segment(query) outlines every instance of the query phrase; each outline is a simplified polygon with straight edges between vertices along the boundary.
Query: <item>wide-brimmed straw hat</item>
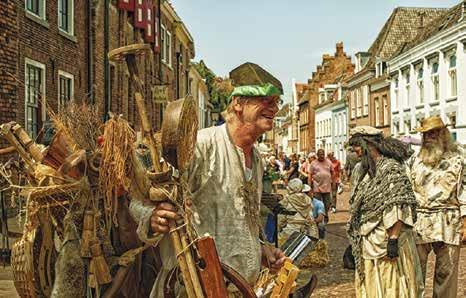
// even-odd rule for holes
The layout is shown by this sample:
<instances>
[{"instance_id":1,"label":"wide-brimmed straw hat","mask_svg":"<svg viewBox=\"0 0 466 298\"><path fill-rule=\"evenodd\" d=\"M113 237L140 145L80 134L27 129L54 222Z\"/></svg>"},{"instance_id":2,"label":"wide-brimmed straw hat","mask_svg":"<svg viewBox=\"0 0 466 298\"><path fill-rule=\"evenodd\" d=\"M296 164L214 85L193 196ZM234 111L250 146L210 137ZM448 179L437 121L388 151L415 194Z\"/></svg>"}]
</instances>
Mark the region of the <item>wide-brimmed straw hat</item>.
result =
<instances>
[{"instance_id":1,"label":"wide-brimmed straw hat","mask_svg":"<svg viewBox=\"0 0 466 298\"><path fill-rule=\"evenodd\" d=\"M421 126L414 129L417 131L422 133L436 129L444 128L448 126L449 125L444 124L444 123L440 116L433 116L426 118L421 122Z\"/></svg>"}]
</instances>

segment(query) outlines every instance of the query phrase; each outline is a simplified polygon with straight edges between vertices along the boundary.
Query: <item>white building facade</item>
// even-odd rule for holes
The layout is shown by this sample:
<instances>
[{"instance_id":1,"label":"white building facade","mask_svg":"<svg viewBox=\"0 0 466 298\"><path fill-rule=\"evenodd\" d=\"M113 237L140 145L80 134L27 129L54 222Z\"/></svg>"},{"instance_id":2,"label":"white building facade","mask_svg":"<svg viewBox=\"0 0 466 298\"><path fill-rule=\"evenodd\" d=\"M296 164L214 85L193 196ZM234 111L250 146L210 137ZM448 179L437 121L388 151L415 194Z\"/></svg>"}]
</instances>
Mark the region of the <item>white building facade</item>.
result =
<instances>
[{"instance_id":1,"label":"white building facade","mask_svg":"<svg viewBox=\"0 0 466 298\"><path fill-rule=\"evenodd\" d=\"M315 113L315 142L316 146L315 150L320 149L324 149L326 153L330 151L334 151L333 142L333 114L332 110L334 93L337 88L337 85L329 85L324 85L324 88L319 88L319 105L316 106Z\"/></svg>"},{"instance_id":2,"label":"white building facade","mask_svg":"<svg viewBox=\"0 0 466 298\"><path fill-rule=\"evenodd\" d=\"M439 32L388 61L390 77L391 119L391 130L394 137L406 135L416 136L417 134L414 130L426 116L440 115L445 123L451 124L450 130L454 139L461 143L466 145L466 21L463 7L463 16L450 27Z\"/></svg>"},{"instance_id":3,"label":"white building facade","mask_svg":"<svg viewBox=\"0 0 466 298\"><path fill-rule=\"evenodd\" d=\"M346 102L347 101L341 100L336 102L331 106L332 118L332 148L335 157L343 164L346 162L346 151L344 147L347 140L348 125L347 124L348 110Z\"/></svg>"}]
</instances>

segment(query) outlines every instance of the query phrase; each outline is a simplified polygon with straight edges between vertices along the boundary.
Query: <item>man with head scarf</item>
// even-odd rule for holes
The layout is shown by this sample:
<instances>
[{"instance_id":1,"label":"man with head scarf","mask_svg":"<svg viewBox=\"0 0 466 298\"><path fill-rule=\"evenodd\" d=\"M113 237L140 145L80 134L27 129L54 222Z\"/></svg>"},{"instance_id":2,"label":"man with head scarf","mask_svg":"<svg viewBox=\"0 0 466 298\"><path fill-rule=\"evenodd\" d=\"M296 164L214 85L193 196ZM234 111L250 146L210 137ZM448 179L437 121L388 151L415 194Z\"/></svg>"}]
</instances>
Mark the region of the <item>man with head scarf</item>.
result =
<instances>
[{"instance_id":1,"label":"man with head scarf","mask_svg":"<svg viewBox=\"0 0 466 298\"><path fill-rule=\"evenodd\" d=\"M260 136L273 128L273 120L278 110L280 91L271 84L236 87L233 91L229 105L223 114L226 124L199 130L192 160L186 172L186 190L192 203L193 223L199 235L209 234L214 238L220 261L228 265L238 272L253 287L261 271L261 264L269 267L272 271L279 270L285 261L285 257L282 251L262 244L260 238L260 225L259 208L262 191L263 164L255 143ZM131 200L131 210L138 223L138 236L144 241L151 244L154 240L153 233L164 234L164 238L159 243L163 264L150 297L163 297L164 284L170 272L178 263L169 239L169 220L180 219L173 205L168 202L159 203L154 206L145 201L142 205ZM176 297L187 297L184 288L179 283L175 287ZM241 297L240 293L233 287L228 287L230 297Z\"/></svg>"},{"instance_id":2,"label":"man with head scarf","mask_svg":"<svg viewBox=\"0 0 466 298\"><path fill-rule=\"evenodd\" d=\"M414 239L413 226L416 220L416 200L409 180L405 171L404 161L409 157L406 145L393 138L383 136L382 131L369 126L360 126L351 130L350 144L361 158L361 162L357 164L353 174L353 186L350 202L351 217L348 226L348 234L356 264L356 297L423 297L423 283L421 275L421 270Z\"/></svg>"},{"instance_id":3,"label":"man with head scarf","mask_svg":"<svg viewBox=\"0 0 466 298\"><path fill-rule=\"evenodd\" d=\"M286 210L296 211L296 214L284 216L283 221L281 221L280 226L282 230L280 234L281 243L285 241L293 232L297 231L318 238L318 233L317 226L312 216L311 216L313 208L312 199L304 193L302 192L304 185L299 177L290 180L287 187L288 193L280 203Z\"/></svg>"},{"instance_id":4,"label":"man with head scarf","mask_svg":"<svg viewBox=\"0 0 466 298\"><path fill-rule=\"evenodd\" d=\"M436 256L434 279L433 297L442 297L448 298L457 296L458 269L461 242L466 242L466 195L463 190L463 156L458 145L454 143L448 129L439 116L433 116L423 120L422 125L416 130L422 133L422 145L419 153L412 157L409 163L408 175L411 180L418 204L418 220L414 228L417 233L416 242L424 278L426 274L426 265L429 253L433 250Z\"/></svg>"}]
</instances>

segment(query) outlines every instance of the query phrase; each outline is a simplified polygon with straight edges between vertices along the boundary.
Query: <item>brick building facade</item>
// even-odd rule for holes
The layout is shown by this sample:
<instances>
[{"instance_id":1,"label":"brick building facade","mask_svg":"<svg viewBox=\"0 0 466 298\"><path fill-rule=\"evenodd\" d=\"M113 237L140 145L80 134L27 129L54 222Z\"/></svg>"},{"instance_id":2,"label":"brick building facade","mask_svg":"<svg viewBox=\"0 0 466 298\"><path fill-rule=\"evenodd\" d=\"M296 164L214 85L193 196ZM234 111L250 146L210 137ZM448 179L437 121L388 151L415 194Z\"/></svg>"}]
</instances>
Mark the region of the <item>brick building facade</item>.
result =
<instances>
[{"instance_id":1,"label":"brick building facade","mask_svg":"<svg viewBox=\"0 0 466 298\"><path fill-rule=\"evenodd\" d=\"M168 1L162 2L159 13L157 0L104 0L88 1L66 0L28 0L24 1L1 1L0 6L0 53L2 57L0 61L0 123L15 121L23 125L33 137L37 136L44 122L48 117L44 104L55 111L63 104L73 99L79 102L86 101L97 105L103 118L106 111L122 114L138 129L139 122L133 94L134 90L125 64L114 64L106 60L107 52L122 46L137 43L151 43L153 51L143 58L138 58L140 76L145 83L145 95L149 116L156 130L160 127L162 113L166 102L159 98L171 100L185 96L189 91L188 75L190 62L194 55L194 42L188 30ZM156 85L165 86L167 96L156 96ZM138 5L142 8L139 12Z\"/></svg>"},{"instance_id":2,"label":"brick building facade","mask_svg":"<svg viewBox=\"0 0 466 298\"><path fill-rule=\"evenodd\" d=\"M300 138L307 138L307 140L300 140L300 144L306 144L300 149L305 152L314 151L316 147L315 136L315 108L323 103L319 102L319 88L323 88L326 84L334 84L338 79L347 74L352 74L354 70L354 66L351 61L351 58L344 51L342 42L336 43L336 51L334 55L324 54L322 58L322 64L317 66L317 70L312 73L312 77L308 80L306 96L309 103L308 105L300 105L300 109L304 108L308 108L307 118L305 124L300 122L300 126L304 128L300 133ZM306 100L304 97L302 101Z\"/></svg>"}]
</instances>

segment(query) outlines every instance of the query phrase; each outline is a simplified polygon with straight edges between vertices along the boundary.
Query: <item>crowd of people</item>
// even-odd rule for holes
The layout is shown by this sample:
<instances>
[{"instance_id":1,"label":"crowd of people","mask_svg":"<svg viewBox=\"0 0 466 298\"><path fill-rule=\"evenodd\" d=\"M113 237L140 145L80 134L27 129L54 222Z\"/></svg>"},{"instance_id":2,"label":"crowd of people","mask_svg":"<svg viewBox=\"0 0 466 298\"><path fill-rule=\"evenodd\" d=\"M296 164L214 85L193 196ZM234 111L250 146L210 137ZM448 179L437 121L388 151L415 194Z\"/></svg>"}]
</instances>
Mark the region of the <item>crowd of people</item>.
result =
<instances>
[{"instance_id":1,"label":"crowd of people","mask_svg":"<svg viewBox=\"0 0 466 298\"><path fill-rule=\"evenodd\" d=\"M214 237L220 260L236 270L251 286L255 284L263 267L268 267L271 272L279 271L286 259L284 252L264 239L260 205L263 194L277 192L280 186L283 197L279 203L285 208L295 212L281 216L277 225L278 240L282 243L294 232L300 232L317 239L325 239L325 225L328 221L329 212L336 212L338 194L343 178L351 182L350 217L347 230L350 246L349 250L355 270L356 297L423 297L427 257L432 250L437 255L434 277L434 297L456 297L460 246L466 239L466 196L463 192L463 155L460 147L453 143L448 130L439 117L432 117L425 120L419 130L423 137L421 151L414 153L401 142L385 135L379 130L369 126L356 127L350 131L349 149L344 169L333 153L320 149L305 156L279 154L275 156L259 152L255 145L259 136L273 128L273 119L278 110L279 91L271 85L259 86L254 85L235 88L224 116L227 124L199 131L193 159L186 173L188 204L196 230L201 235L208 233ZM170 220L181 220L176 208L171 202L161 202L154 205L132 199L130 209L138 225L137 234L142 241L159 246L163 264L152 290L151 297L162 297L165 281L177 261L169 242ZM307 278L298 287L294 297L308 297L316 280ZM176 297L187 297L182 283L176 282ZM242 297L236 288L228 287L229 297ZM154 242L160 234L165 235L160 242ZM317 255L325 255L325 247Z\"/></svg>"}]
</instances>

